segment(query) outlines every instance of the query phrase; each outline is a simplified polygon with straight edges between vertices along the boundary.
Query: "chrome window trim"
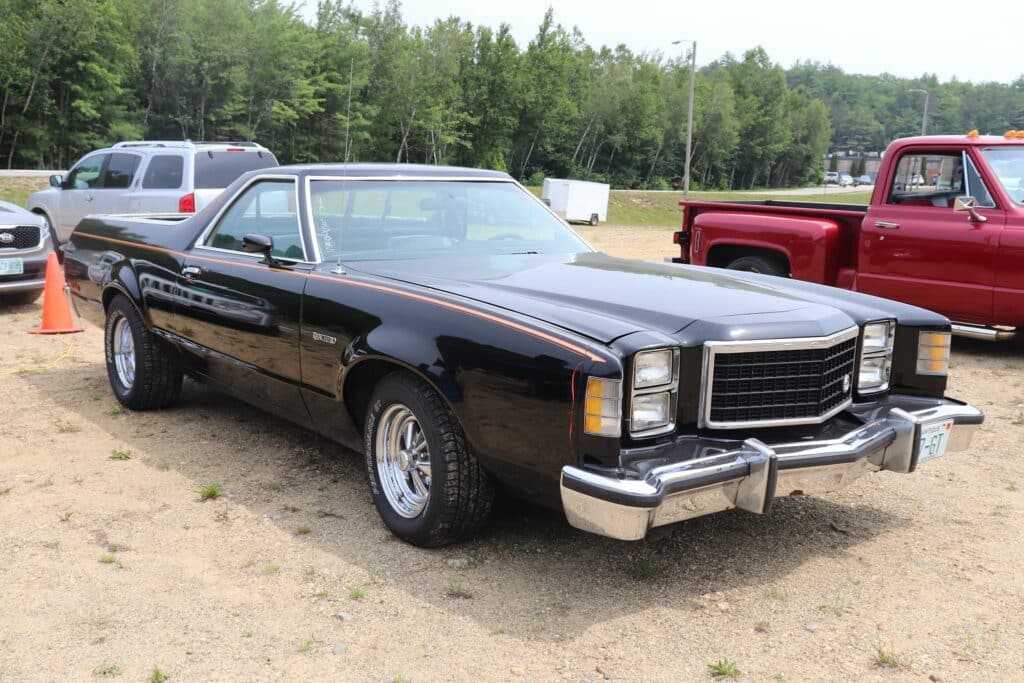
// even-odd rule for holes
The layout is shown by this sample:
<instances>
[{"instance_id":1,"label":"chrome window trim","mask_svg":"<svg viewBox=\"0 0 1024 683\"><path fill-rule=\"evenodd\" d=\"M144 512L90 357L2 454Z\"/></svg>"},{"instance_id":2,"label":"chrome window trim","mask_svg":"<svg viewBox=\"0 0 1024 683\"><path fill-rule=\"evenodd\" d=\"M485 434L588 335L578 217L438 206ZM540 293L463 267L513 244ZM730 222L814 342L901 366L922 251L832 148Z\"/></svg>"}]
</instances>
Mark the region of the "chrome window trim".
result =
<instances>
[{"instance_id":1,"label":"chrome window trim","mask_svg":"<svg viewBox=\"0 0 1024 683\"><path fill-rule=\"evenodd\" d=\"M676 427L678 412L678 401L680 366L680 349L676 347L657 346L638 350L634 353L631 359L631 369L629 375L629 392L628 411L623 410L623 417L628 427L627 431L630 437L635 439L652 437L672 432ZM671 418L668 424L664 426L635 432L632 427L632 413L634 397L650 394L662 393L666 391L670 393L670 405L669 414ZM635 367L637 355L647 352L653 352L667 350L672 351L672 377L670 381L664 384L639 389L635 387Z\"/></svg>"},{"instance_id":2,"label":"chrome window trim","mask_svg":"<svg viewBox=\"0 0 1024 683\"><path fill-rule=\"evenodd\" d=\"M314 181L377 181L400 182L460 182L483 183L504 183L516 186L531 199L536 202L571 232L592 251L597 251L590 243L547 205L520 183L511 177L501 177L447 176L389 175L323 175L309 174L304 177L304 188L307 220L313 244L313 257L316 263L325 263L320 250L319 241L316 237L316 224L313 216L311 186Z\"/></svg>"},{"instance_id":3,"label":"chrome window trim","mask_svg":"<svg viewBox=\"0 0 1024 683\"><path fill-rule=\"evenodd\" d=\"M704 370L701 384L698 417L698 427L713 429L738 429L761 426L789 426L813 424L819 424L848 408L853 402L853 388L856 379L851 376L851 394L849 398L825 414L813 417L778 420L764 420L733 422L719 422L710 419L714 371L714 357L720 353L739 353L751 351L778 351L829 348L845 341L859 337L860 327L854 326L824 337L810 337L764 340L740 341L705 341L703 358Z\"/></svg>"},{"instance_id":4,"label":"chrome window trim","mask_svg":"<svg viewBox=\"0 0 1024 683\"><path fill-rule=\"evenodd\" d=\"M278 174L262 174L249 179L237 190L232 198L222 206L210 221L193 244L193 249L198 249L250 256L255 256L246 252L220 248L211 246L206 243L210 236L215 232L225 213L234 206L243 194L251 187L258 182L265 181L287 181L293 184L294 199L296 203L296 221L304 255L304 259L283 259L295 263L316 263L307 259L310 253L306 240L302 224L299 200L298 176L291 174ZM257 254L256 259L263 260Z\"/></svg>"}]
</instances>

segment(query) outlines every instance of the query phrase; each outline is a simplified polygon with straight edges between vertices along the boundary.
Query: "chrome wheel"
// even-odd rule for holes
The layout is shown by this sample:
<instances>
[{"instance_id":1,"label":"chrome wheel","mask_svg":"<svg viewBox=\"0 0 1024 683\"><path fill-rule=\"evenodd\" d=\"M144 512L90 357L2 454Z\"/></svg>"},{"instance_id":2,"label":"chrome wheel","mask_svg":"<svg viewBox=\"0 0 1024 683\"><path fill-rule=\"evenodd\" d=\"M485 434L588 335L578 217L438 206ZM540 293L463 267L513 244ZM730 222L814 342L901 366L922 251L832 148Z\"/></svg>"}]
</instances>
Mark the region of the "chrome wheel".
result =
<instances>
[{"instance_id":1,"label":"chrome wheel","mask_svg":"<svg viewBox=\"0 0 1024 683\"><path fill-rule=\"evenodd\" d=\"M427 505L431 480L431 465L426 437L416 417L404 404L393 404L385 410L380 419L375 441L375 454L381 488L391 508L399 515L408 519L417 517Z\"/></svg>"},{"instance_id":2,"label":"chrome wheel","mask_svg":"<svg viewBox=\"0 0 1024 683\"><path fill-rule=\"evenodd\" d=\"M130 389L134 383L136 365L134 339L131 328L127 319L121 315L115 322L112 334L112 351L116 372L119 380L126 389Z\"/></svg>"}]
</instances>

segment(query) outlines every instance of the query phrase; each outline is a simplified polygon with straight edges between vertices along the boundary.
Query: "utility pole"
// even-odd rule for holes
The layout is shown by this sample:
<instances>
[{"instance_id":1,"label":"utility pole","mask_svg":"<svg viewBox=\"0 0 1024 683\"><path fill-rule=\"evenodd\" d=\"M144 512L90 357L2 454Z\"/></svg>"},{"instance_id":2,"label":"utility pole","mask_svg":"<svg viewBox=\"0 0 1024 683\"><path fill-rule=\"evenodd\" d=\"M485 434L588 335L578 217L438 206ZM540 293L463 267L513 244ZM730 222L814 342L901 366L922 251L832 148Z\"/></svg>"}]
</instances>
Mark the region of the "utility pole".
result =
<instances>
[{"instance_id":1,"label":"utility pole","mask_svg":"<svg viewBox=\"0 0 1024 683\"><path fill-rule=\"evenodd\" d=\"M908 92L915 93L922 93L925 95L922 119L921 134L923 136L927 134L927 129L930 93L924 89L909 89Z\"/></svg>"},{"instance_id":2,"label":"utility pole","mask_svg":"<svg viewBox=\"0 0 1024 683\"><path fill-rule=\"evenodd\" d=\"M692 39L690 74L687 128L684 175L684 197L688 196L690 183L691 171L692 131L693 125L694 97L695 91L696 59L696 41ZM684 41L676 40L672 44L677 45Z\"/></svg>"}]
</instances>

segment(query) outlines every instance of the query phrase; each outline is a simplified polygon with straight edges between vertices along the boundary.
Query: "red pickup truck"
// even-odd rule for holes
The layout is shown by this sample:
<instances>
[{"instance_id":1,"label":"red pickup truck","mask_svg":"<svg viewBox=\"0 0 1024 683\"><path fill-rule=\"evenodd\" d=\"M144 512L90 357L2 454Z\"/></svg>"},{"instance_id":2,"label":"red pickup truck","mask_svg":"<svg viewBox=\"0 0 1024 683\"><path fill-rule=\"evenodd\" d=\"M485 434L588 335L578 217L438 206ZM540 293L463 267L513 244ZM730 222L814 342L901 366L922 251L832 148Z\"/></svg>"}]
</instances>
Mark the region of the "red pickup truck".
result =
<instances>
[{"instance_id":1,"label":"red pickup truck","mask_svg":"<svg viewBox=\"0 0 1024 683\"><path fill-rule=\"evenodd\" d=\"M682 252L675 262L739 269L827 284L906 302L943 313L953 321L956 333L987 339L1008 339L1024 327L1024 131L1011 131L1002 137L980 136L974 131L965 136L927 136L894 140L886 150L869 206L779 201L683 201L683 228L672 237Z\"/></svg>"}]
</instances>

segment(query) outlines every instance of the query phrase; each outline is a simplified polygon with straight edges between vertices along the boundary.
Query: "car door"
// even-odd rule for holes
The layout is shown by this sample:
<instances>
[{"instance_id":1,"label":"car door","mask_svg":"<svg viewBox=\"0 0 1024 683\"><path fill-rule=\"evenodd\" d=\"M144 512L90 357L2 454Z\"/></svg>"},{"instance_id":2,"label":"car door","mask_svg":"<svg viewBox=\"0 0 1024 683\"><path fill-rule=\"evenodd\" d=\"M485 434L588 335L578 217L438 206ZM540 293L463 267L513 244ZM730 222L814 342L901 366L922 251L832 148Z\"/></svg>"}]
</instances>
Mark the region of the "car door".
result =
<instances>
[{"instance_id":1,"label":"car door","mask_svg":"<svg viewBox=\"0 0 1024 683\"><path fill-rule=\"evenodd\" d=\"M60 209L58 215L54 220L57 224L59 234L68 235L86 214L95 213L93 206L98 192L102 187L103 173L106 162L110 155L102 152L85 156L75 165L64 180L60 195Z\"/></svg>"},{"instance_id":2,"label":"car door","mask_svg":"<svg viewBox=\"0 0 1024 683\"><path fill-rule=\"evenodd\" d=\"M130 209L130 195L133 182L141 160L141 155L137 153L121 152L114 152L109 155L103 170L103 180L101 185L94 193L91 208L90 206L87 213L106 214L128 213Z\"/></svg>"},{"instance_id":3,"label":"car door","mask_svg":"<svg viewBox=\"0 0 1024 683\"><path fill-rule=\"evenodd\" d=\"M871 205L862 226L859 245L857 290L939 311L956 321L978 324L990 324L993 314L995 259L999 237L1005 222L1005 213L996 206L970 155L963 149L916 149L905 152L893 166L894 170L887 179L888 191L881 202ZM972 220L967 214L954 212L954 198L969 195L976 196L984 222Z\"/></svg>"},{"instance_id":4,"label":"car door","mask_svg":"<svg viewBox=\"0 0 1024 683\"><path fill-rule=\"evenodd\" d=\"M187 341L206 361L202 372L248 400L294 418L304 419L305 413L298 387L300 381L299 352L301 296L310 267L297 209L296 181L293 176L256 177L246 184L215 218L193 247L185 251L176 289L173 332ZM271 264L259 255L243 251L243 238L248 234L264 234L275 240Z\"/></svg>"}]
</instances>

